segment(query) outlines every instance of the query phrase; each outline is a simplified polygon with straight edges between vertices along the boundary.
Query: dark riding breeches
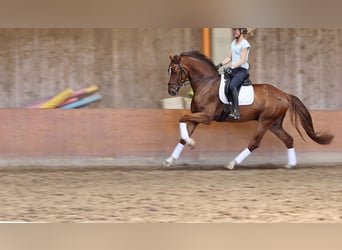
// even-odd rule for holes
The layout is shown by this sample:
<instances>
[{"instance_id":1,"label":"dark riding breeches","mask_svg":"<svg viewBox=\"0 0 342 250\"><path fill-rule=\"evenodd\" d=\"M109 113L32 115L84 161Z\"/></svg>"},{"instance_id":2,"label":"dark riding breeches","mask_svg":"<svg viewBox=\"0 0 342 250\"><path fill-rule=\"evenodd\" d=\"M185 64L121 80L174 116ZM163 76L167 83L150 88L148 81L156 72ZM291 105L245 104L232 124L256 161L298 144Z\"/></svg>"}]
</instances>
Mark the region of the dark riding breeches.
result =
<instances>
[{"instance_id":1,"label":"dark riding breeches","mask_svg":"<svg viewBox=\"0 0 342 250\"><path fill-rule=\"evenodd\" d=\"M233 69L233 75L230 84L230 91L232 92L234 88L238 88L247 75L247 69L240 67L239 68Z\"/></svg>"}]
</instances>

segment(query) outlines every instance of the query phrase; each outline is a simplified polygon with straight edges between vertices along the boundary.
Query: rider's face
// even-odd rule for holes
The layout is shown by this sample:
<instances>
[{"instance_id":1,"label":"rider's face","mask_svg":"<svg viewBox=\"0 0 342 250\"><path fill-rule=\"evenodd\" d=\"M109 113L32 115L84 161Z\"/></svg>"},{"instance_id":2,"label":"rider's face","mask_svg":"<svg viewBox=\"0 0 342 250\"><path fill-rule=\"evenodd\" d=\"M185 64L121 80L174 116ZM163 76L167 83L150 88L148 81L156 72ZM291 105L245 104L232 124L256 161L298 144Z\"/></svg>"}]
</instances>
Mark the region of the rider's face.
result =
<instances>
[{"instance_id":1,"label":"rider's face","mask_svg":"<svg viewBox=\"0 0 342 250\"><path fill-rule=\"evenodd\" d=\"M234 38L237 39L239 38L241 34L239 29L234 28L232 29Z\"/></svg>"}]
</instances>

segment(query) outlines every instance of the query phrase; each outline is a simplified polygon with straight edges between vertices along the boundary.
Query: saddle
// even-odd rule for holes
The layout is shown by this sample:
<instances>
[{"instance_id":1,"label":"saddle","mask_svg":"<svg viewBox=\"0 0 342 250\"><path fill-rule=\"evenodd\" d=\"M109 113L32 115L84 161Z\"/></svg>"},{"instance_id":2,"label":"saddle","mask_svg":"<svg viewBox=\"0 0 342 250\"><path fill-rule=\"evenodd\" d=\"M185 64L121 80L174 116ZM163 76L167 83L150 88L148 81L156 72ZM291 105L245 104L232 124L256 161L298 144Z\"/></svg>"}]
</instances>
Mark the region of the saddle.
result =
<instances>
[{"instance_id":1,"label":"saddle","mask_svg":"<svg viewBox=\"0 0 342 250\"><path fill-rule=\"evenodd\" d=\"M224 73L225 83L225 87L227 99L231 102L231 98L232 98L230 93L229 92L229 87L226 85L229 85L231 81L232 75L228 72L225 69ZM252 81L249 78L249 73L247 73L246 77L245 77L240 85L237 90L238 90L238 94L240 92L241 86L248 86L252 85Z\"/></svg>"},{"instance_id":2,"label":"saddle","mask_svg":"<svg viewBox=\"0 0 342 250\"><path fill-rule=\"evenodd\" d=\"M220 122L225 121L231 111L232 96L229 90L229 85L231 81L232 76L229 72L225 71L224 70L225 88L225 94L229 103L230 104L226 104L222 112L218 121ZM248 72L245 78L244 78L242 82L237 89L239 95L241 87L242 86L248 86L252 85L252 81L249 78L249 74Z\"/></svg>"}]
</instances>

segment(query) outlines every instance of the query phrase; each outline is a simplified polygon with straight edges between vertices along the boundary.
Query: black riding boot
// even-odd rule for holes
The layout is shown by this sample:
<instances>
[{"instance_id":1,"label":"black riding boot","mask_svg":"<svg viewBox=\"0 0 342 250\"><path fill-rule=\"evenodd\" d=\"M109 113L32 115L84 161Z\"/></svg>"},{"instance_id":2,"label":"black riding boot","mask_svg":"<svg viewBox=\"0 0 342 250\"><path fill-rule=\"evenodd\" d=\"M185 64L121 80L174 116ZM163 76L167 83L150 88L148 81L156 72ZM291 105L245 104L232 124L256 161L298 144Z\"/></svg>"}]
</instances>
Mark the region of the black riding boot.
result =
<instances>
[{"instance_id":1,"label":"black riding boot","mask_svg":"<svg viewBox=\"0 0 342 250\"><path fill-rule=\"evenodd\" d=\"M230 78L227 78L225 75L225 94L228 101L229 99L229 94L230 82Z\"/></svg>"},{"instance_id":2,"label":"black riding boot","mask_svg":"<svg viewBox=\"0 0 342 250\"><path fill-rule=\"evenodd\" d=\"M232 88L231 90L233 105L233 111L230 115L229 113L229 117L234 118L232 119L236 120L240 119L239 109L238 92L236 87Z\"/></svg>"}]
</instances>

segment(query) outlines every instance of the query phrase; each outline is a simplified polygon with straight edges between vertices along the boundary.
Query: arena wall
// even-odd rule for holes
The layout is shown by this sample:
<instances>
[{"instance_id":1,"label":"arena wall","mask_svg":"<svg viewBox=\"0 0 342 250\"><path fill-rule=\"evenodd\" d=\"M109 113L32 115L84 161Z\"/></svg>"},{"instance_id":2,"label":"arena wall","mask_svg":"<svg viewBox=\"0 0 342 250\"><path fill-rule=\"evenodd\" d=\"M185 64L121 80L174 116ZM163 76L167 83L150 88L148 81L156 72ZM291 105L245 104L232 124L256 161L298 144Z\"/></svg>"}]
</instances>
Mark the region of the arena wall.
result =
<instances>
[{"instance_id":1,"label":"arena wall","mask_svg":"<svg viewBox=\"0 0 342 250\"><path fill-rule=\"evenodd\" d=\"M85 107L88 108L145 109L160 109L160 100L169 97L167 91L169 53L177 54L190 50L202 50L202 37L201 28L64 28L13 29L0 29L0 108L19 108L46 97L57 94L67 88L79 89L95 85L99 86L102 100ZM342 110L342 102L340 96L342 72L342 29L266 29L258 28L249 39L252 47L249 60L251 80L255 83L270 83L283 90L299 97L310 109L323 110ZM228 54L230 39L218 39L213 31L212 51L217 55L213 60L216 64ZM181 89L180 96L187 96L190 87ZM222 29L221 33L230 33L230 29Z\"/></svg>"},{"instance_id":2,"label":"arena wall","mask_svg":"<svg viewBox=\"0 0 342 250\"><path fill-rule=\"evenodd\" d=\"M67 88L78 89L97 85L102 96L101 102L96 102L86 108L159 108L161 99L169 96L166 89L168 79L167 68L169 64L169 53L177 54L187 50L201 50L201 28L77 28L46 28L36 29L31 28L27 29L0 29L0 108L19 108L36 101L56 94Z\"/></svg>"},{"instance_id":3,"label":"arena wall","mask_svg":"<svg viewBox=\"0 0 342 250\"><path fill-rule=\"evenodd\" d=\"M28 157L32 158L71 157L156 157L169 156L179 139L179 129L178 120L184 114L188 114L189 110L134 109L108 109L46 110L0 109L0 116L3 120L0 124L0 158L17 158ZM255 122L239 123L219 123L215 122L209 126L200 124L193 136L196 142L196 148L192 150L184 150L184 155L202 157L213 155L223 155L240 152L248 143L255 129ZM295 138L295 145L298 152L342 152L342 111L312 111L314 125L317 131L327 130L335 135L333 143L326 146L318 145L305 136L306 142L302 140L287 118L283 127ZM273 134L267 132L258 151L265 154L284 152L286 147Z\"/></svg>"}]
</instances>

